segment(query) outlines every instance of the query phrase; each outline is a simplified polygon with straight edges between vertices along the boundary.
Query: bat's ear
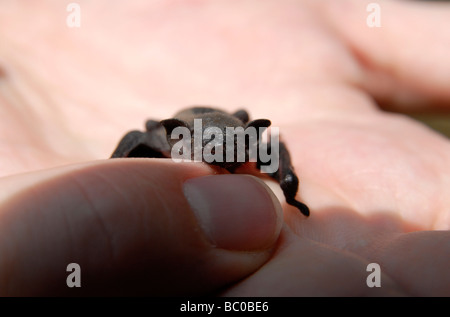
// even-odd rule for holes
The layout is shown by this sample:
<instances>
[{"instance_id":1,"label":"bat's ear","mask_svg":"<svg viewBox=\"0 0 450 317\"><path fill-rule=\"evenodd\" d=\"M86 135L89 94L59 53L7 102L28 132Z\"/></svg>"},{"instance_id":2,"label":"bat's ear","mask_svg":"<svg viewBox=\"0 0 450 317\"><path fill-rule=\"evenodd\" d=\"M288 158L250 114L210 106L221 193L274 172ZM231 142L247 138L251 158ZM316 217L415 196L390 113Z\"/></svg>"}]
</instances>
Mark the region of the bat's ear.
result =
<instances>
[{"instance_id":1,"label":"bat's ear","mask_svg":"<svg viewBox=\"0 0 450 317\"><path fill-rule=\"evenodd\" d=\"M255 127L256 129L261 128L265 129L269 127L271 125L271 121L267 119L258 119L256 120L251 121L246 125L246 129L248 127Z\"/></svg>"},{"instance_id":2,"label":"bat's ear","mask_svg":"<svg viewBox=\"0 0 450 317\"><path fill-rule=\"evenodd\" d=\"M271 125L271 121L267 119L258 119L256 120L250 121L246 126L245 128L247 129L249 127L253 127L256 129L257 133L257 141L259 144L261 134Z\"/></svg>"},{"instance_id":3,"label":"bat's ear","mask_svg":"<svg viewBox=\"0 0 450 317\"><path fill-rule=\"evenodd\" d=\"M169 136L171 135L173 130L177 127L184 127L189 128L188 124L184 121L177 119L174 118L170 119L163 120L159 123L166 129L167 136Z\"/></svg>"},{"instance_id":4,"label":"bat's ear","mask_svg":"<svg viewBox=\"0 0 450 317\"><path fill-rule=\"evenodd\" d=\"M247 124L249 120L249 116L248 112L242 109L241 109L232 114L233 116L237 118L243 122L243 124Z\"/></svg>"}]
</instances>

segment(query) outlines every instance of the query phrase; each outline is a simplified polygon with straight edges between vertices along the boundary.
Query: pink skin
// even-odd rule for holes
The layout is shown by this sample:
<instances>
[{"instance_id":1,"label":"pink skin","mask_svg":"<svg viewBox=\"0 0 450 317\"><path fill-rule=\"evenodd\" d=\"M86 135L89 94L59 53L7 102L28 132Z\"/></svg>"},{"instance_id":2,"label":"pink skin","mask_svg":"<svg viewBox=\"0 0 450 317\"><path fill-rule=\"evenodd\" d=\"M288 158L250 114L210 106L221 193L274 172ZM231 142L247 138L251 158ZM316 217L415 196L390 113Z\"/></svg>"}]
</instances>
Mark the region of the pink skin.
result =
<instances>
[{"instance_id":1,"label":"pink skin","mask_svg":"<svg viewBox=\"0 0 450 317\"><path fill-rule=\"evenodd\" d=\"M81 28L70 28L65 24L67 3L52 1L26 3L10 1L0 4L0 122L0 286L0 294L54 294L65 277L65 266L72 261L80 262L83 272L88 267L99 274L84 278L97 285L97 289L81 288L87 294L106 291L112 276L116 277L122 293L142 291L152 294L211 294L228 285L223 295L450 295L448 264L450 260L450 147L447 139L403 115L383 111L450 110L450 78L450 9L449 5L410 2L380 1L382 28L369 28L366 24L368 1L353 0L331 1L154 1L111 2L107 1L78 1L81 8ZM146 118L169 119L179 108L196 104L217 106L233 111L244 106L253 118L268 118L278 127L288 146L301 183L299 197L312 208L309 220L284 203L284 218L279 205L257 180L231 187L268 202L262 215L245 199L240 201L248 210L233 237L228 230L222 230L219 247L212 243L182 191L185 180L215 174L209 167L154 160L87 162L108 157L123 133L131 129L142 129ZM375 261L382 269L382 288L368 288L366 266ZM216 201L224 200L232 210L233 199L218 196ZM231 186L230 180L217 178L217 185ZM230 218L218 217L231 230ZM145 247L147 256L137 259ZM199 274L210 282L198 282ZM255 230L254 241L247 233Z\"/></svg>"}]
</instances>

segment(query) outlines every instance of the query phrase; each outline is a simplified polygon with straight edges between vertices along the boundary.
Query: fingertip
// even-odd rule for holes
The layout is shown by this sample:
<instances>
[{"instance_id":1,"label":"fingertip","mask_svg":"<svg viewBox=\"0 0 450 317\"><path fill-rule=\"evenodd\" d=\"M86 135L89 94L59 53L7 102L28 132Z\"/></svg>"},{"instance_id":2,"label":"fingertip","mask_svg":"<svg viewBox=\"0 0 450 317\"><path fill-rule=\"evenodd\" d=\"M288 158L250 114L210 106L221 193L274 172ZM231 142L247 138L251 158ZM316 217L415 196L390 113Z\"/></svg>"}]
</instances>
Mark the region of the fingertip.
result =
<instances>
[{"instance_id":1,"label":"fingertip","mask_svg":"<svg viewBox=\"0 0 450 317\"><path fill-rule=\"evenodd\" d=\"M186 180L184 187L184 192L203 231L213 245L227 249L244 251L261 250L271 247L277 239L282 226L282 209L278 200L265 183L255 177L248 175L215 175Z\"/></svg>"}]
</instances>

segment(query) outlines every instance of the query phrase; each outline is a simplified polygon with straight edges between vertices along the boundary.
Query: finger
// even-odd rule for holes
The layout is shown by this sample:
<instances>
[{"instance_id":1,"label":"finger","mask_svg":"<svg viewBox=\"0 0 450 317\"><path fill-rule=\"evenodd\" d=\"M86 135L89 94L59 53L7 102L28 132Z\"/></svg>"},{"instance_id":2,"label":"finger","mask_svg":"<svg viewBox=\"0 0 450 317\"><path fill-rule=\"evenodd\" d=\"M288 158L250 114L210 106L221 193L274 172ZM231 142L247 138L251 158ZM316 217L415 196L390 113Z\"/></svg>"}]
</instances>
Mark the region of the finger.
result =
<instances>
[{"instance_id":1,"label":"finger","mask_svg":"<svg viewBox=\"0 0 450 317\"><path fill-rule=\"evenodd\" d=\"M367 272L368 261L352 253L321 243L304 238L300 239L284 227L281 234L279 252L257 272L238 284L226 290L222 295L227 296L259 296L263 297L280 296L392 296L405 295L399 286L388 276L381 271L382 288L370 288L367 283L367 278L370 273Z\"/></svg>"},{"instance_id":2,"label":"finger","mask_svg":"<svg viewBox=\"0 0 450 317\"><path fill-rule=\"evenodd\" d=\"M4 295L111 294L182 295L202 294L210 292L243 278L258 269L268 258L280 231L282 219L280 205L262 182L249 175L211 175L210 168L202 164L178 164L161 160L135 159L118 159L33 173L0 180L0 187L9 189L0 199L3 207L0 212L0 293ZM78 263L81 269L81 288L69 289L66 284L68 263Z\"/></svg>"},{"instance_id":3,"label":"finger","mask_svg":"<svg viewBox=\"0 0 450 317\"><path fill-rule=\"evenodd\" d=\"M448 57L450 50L450 5L446 3L436 3L412 1L355 1L351 0L344 3L332 1L320 2L321 10L325 11L331 22L334 31L338 33L348 46L350 51L357 60L361 70L353 79L363 88L374 96L386 107L398 110L410 111L433 107L437 109L449 109L450 93L450 61ZM376 14L379 18L379 28L374 23Z\"/></svg>"},{"instance_id":4,"label":"finger","mask_svg":"<svg viewBox=\"0 0 450 317\"><path fill-rule=\"evenodd\" d=\"M416 296L450 296L450 276L448 273L448 269L450 261L450 231L419 231L400 235L391 241L388 246L380 250L380 264L388 274L394 278L398 284L402 286L405 291L411 295Z\"/></svg>"}]
</instances>

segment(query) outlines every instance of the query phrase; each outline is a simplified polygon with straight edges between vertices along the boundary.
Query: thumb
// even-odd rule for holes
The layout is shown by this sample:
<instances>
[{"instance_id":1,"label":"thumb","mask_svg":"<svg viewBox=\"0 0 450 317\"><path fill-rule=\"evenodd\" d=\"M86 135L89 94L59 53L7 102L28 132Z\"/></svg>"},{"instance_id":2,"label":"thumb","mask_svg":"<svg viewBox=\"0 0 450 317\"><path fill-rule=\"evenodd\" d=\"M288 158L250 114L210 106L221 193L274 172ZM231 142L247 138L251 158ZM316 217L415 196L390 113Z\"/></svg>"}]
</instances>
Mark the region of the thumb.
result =
<instances>
[{"instance_id":1,"label":"thumb","mask_svg":"<svg viewBox=\"0 0 450 317\"><path fill-rule=\"evenodd\" d=\"M214 292L255 272L270 256L282 226L282 212L279 202L264 183L255 177L246 175L212 175L210 167L202 164L179 164L164 160L134 159L118 159L68 167L0 179L0 188L8 188L0 199L0 294L5 295L120 295L135 294L158 295L190 295ZM69 288L65 282L69 274L66 270L69 263L78 263L81 288Z\"/></svg>"}]
</instances>

